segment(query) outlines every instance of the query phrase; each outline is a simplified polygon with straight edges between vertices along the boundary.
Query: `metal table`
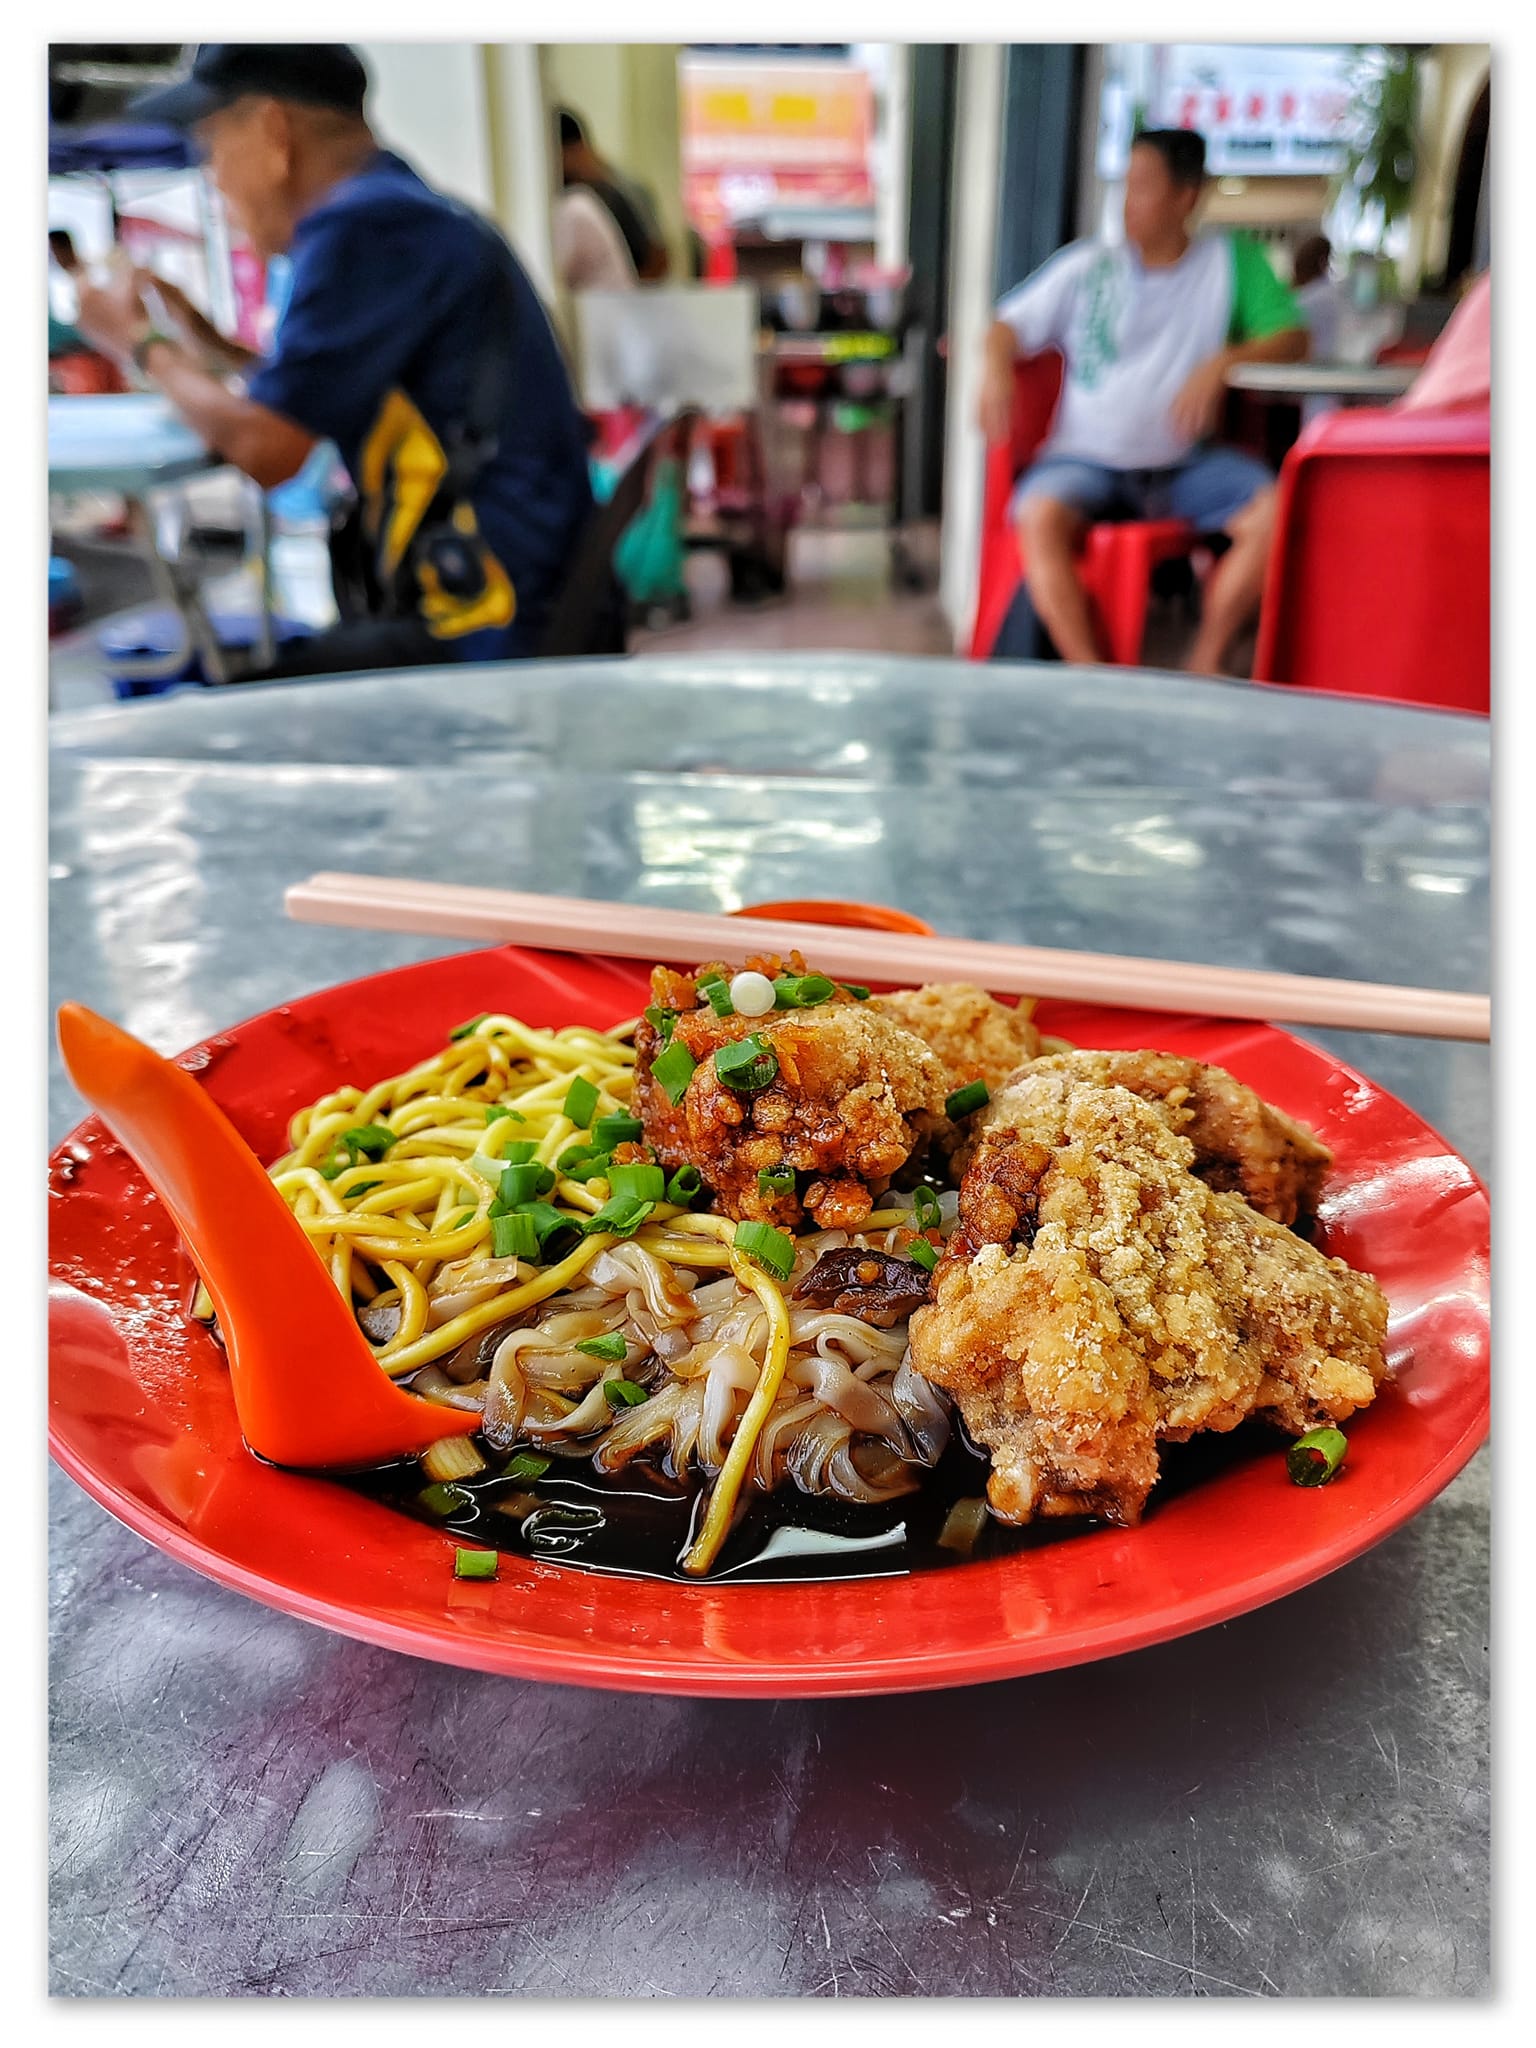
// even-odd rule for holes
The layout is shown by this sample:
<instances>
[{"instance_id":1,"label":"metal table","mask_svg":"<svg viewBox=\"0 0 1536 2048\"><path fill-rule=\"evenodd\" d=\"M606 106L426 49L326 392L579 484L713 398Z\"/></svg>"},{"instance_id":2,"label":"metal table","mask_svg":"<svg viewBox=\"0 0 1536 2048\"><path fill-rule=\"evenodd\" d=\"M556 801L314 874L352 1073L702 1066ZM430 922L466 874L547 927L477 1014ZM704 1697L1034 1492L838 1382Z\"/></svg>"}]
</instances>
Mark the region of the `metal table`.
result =
<instances>
[{"instance_id":1,"label":"metal table","mask_svg":"<svg viewBox=\"0 0 1536 2048\"><path fill-rule=\"evenodd\" d=\"M1383 403L1404 395L1417 376L1421 365L1377 364L1358 365L1317 362L1294 363L1242 363L1229 368L1225 381L1233 389L1294 399L1321 397Z\"/></svg>"},{"instance_id":2,"label":"metal table","mask_svg":"<svg viewBox=\"0 0 1536 2048\"><path fill-rule=\"evenodd\" d=\"M993 1686L875 1701L716 1704L549 1689L445 1669L334 1637L206 1583L124 1531L58 1473L53 1474L53 1989L61 1994L1477 1994L1488 1987L1487 1455L1407 1528L1328 1580L1250 1617L1119 1661ZM55 985L170 1050L300 991L448 949L433 941L288 924L284 885L319 868L375 869L708 908L818 893L897 902L958 933L1469 988L1487 986L1487 723L1482 720L1158 674L810 656L487 668L209 693L54 721L52 890ZM1342 1033L1315 1034L1438 1124L1479 1168L1489 1153L1488 1068L1482 1048ZM62 1135L80 1109L55 1065L51 1127Z\"/></svg>"},{"instance_id":3,"label":"metal table","mask_svg":"<svg viewBox=\"0 0 1536 2048\"><path fill-rule=\"evenodd\" d=\"M225 683L242 667L269 665L274 657L270 564L271 531L266 495L253 484L248 485L248 545L258 564L258 618L254 645L243 658L222 644L200 596L204 568L190 544L190 518L185 502L172 502L167 518L157 519L148 502L151 493L166 491L214 468L217 458L158 393L50 397L48 403L48 457L50 497L106 492L125 499L131 543L146 563L156 594L180 619L184 643L167 657L144 661L136 671L146 681L177 674L194 649L210 682Z\"/></svg>"}]
</instances>

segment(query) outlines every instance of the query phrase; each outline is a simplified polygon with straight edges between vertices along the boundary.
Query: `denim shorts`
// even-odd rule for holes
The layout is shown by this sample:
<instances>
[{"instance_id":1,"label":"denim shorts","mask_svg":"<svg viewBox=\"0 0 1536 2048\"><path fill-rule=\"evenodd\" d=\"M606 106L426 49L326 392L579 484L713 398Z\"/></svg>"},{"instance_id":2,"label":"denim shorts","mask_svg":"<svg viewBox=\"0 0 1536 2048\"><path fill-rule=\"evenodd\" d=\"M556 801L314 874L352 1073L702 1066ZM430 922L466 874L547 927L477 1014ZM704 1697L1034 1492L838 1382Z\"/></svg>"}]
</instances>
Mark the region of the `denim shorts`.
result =
<instances>
[{"instance_id":1,"label":"denim shorts","mask_svg":"<svg viewBox=\"0 0 1536 2048\"><path fill-rule=\"evenodd\" d=\"M1042 496L1073 507L1093 521L1183 519L1199 533L1218 533L1274 478L1265 464L1251 454L1227 446L1209 445L1197 449L1180 465L1154 470L1118 470L1073 456L1047 454L1025 470L1014 492L1011 510L1016 519L1026 500Z\"/></svg>"}]
</instances>

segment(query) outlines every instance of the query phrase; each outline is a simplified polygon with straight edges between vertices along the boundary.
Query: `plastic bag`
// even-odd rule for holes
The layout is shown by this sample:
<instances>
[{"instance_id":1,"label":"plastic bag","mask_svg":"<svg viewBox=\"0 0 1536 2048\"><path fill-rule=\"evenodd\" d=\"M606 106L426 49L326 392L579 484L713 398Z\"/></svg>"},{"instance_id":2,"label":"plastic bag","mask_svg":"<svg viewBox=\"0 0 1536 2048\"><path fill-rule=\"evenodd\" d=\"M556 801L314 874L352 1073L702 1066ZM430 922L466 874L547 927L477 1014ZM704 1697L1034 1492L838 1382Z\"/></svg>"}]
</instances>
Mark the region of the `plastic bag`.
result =
<instances>
[{"instance_id":1,"label":"plastic bag","mask_svg":"<svg viewBox=\"0 0 1536 2048\"><path fill-rule=\"evenodd\" d=\"M630 601L639 607L669 602L684 592L684 498L681 466L675 458L667 457L657 461L648 500L622 534L614 551L614 569Z\"/></svg>"}]
</instances>

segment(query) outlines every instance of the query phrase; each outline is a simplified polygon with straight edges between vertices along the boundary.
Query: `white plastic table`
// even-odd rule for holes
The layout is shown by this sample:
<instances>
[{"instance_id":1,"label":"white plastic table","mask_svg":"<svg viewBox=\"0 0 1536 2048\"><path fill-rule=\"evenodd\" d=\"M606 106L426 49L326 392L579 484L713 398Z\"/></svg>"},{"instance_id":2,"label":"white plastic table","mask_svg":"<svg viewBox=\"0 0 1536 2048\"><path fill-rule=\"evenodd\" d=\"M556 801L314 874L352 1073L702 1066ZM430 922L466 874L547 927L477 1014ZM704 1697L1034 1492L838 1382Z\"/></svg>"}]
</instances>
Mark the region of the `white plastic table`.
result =
<instances>
[{"instance_id":1,"label":"white plastic table","mask_svg":"<svg viewBox=\"0 0 1536 2048\"><path fill-rule=\"evenodd\" d=\"M1288 398L1328 397L1345 399L1388 401L1404 394L1417 376L1420 366L1404 364L1374 364L1358 365L1317 362L1292 363L1250 363L1234 365L1226 374L1227 386L1239 390Z\"/></svg>"},{"instance_id":2,"label":"white plastic table","mask_svg":"<svg viewBox=\"0 0 1536 2048\"><path fill-rule=\"evenodd\" d=\"M1488 1454L1403 1529L1327 1579L1233 1622L1104 1663L942 1693L870 1700L678 1700L509 1681L371 1648L241 1598L146 1545L55 1471L51 1536L51 1990L63 1997L866 1998L1484 1996L1489 1985ZM451 667L188 695L54 719L50 881L54 994L102 1009L168 1053L303 992L461 946L457 941L295 924L282 913L284 888L320 868L411 874L703 910L808 895L895 902L954 935L1469 989L1487 988L1489 721L1365 700L1122 669L804 653ZM1306 1033L1401 1096L1481 1167L1492 1145L1487 1047L1353 1032ZM50 1129L61 1138L84 1108L52 1059Z\"/></svg>"}]
</instances>

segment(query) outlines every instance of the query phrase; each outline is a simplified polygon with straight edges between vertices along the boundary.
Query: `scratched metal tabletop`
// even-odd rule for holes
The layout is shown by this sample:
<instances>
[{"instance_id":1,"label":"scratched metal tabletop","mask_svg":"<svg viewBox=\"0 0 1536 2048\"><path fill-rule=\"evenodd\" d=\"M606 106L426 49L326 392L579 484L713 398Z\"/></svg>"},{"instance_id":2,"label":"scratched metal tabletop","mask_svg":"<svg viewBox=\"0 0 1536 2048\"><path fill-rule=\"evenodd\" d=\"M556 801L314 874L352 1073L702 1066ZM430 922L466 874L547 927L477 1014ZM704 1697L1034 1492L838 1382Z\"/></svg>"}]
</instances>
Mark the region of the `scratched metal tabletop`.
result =
<instances>
[{"instance_id":1,"label":"scratched metal tabletop","mask_svg":"<svg viewBox=\"0 0 1536 2048\"><path fill-rule=\"evenodd\" d=\"M1319 1585L1228 1625L1117 1660L1019 1681L904 1698L771 1704L604 1695L469 1674L343 1640L209 1584L128 1533L56 1471L52 1488L52 1989L63 1995L529 1995L1476 1994L1488 1988L1487 1454L1403 1531ZM51 871L54 992L104 1010L167 1052L308 989L455 948L441 942L288 924L283 887L321 867L394 872L716 910L763 898L833 895L899 903L953 933L1472 989L1487 987L1487 725L1471 719L1150 674L805 656L464 670L190 695L54 720ZM1486 1051L1380 1035L1309 1033L1401 1096L1486 1171L1490 1117ZM56 1139L82 1111L55 1063L49 1107Z\"/></svg>"}]
</instances>

